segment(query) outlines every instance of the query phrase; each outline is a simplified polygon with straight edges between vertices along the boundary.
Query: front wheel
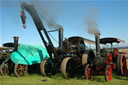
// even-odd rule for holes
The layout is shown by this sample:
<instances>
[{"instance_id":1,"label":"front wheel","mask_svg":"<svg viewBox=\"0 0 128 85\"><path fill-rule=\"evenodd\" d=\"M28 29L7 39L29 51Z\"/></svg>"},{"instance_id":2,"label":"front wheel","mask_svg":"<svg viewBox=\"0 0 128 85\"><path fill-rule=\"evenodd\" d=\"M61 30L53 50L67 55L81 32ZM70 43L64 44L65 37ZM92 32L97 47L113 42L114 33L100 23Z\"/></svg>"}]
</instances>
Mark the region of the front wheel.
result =
<instances>
[{"instance_id":1,"label":"front wheel","mask_svg":"<svg viewBox=\"0 0 128 85\"><path fill-rule=\"evenodd\" d=\"M6 62L2 64L0 70L2 77L4 75L8 75L9 73L9 71L8 62Z\"/></svg>"},{"instance_id":2,"label":"front wheel","mask_svg":"<svg viewBox=\"0 0 128 85\"><path fill-rule=\"evenodd\" d=\"M105 68L105 80L107 81L111 81L112 77L112 69L111 65L107 65Z\"/></svg>"},{"instance_id":3,"label":"front wheel","mask_svg":"<svg viewBox=\"0 0 128 85\"><path fill-rule=\"evenodd\" d=\"M87 80L91 80L91 79L93 76L91 72L91 68L89 64L86 64L85 67L85 77Z\"/></svg>"},{"instance_id":4,"label":"front wheel","mask_svg":"<svg viewBox=\"0 0 128 85\"><path fill-rule=\"evenodd\" d=\"M61 73L64 78L72 77L73 71L72 63L71 58L72 57L68 57L64 58L61 64Z\"/></svg>"}]
</instances>

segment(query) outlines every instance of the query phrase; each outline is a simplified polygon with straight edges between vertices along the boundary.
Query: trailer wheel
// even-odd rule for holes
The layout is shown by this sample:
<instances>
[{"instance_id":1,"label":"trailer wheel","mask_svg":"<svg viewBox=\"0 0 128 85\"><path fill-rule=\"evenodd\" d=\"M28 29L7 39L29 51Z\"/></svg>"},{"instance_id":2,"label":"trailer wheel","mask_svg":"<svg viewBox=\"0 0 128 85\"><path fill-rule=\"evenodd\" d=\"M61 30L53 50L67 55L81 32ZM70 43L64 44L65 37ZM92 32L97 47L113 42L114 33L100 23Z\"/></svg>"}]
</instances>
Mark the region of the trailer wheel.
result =
<instances>
[{"instance_id":1,"label":"trailer wheel","mask_svg":"<svg viewBox=\"0 0 128 85\"><path fill-rule=\"evenodd\" d=\"M85 78L88 80L92 80L90 79L94 76L91 74L91 68L89 64L86 64L85 67Z\"/></svg>"},{"instance_id":2,"label":"trailer wheel","mask_svg":"<svg viewBox=\"0 0 128 85\"><path fill-rule=\"evenodd\" d=\"M50 76L52 73L52 69L53 71L52 67L52 63L49 63L48 60L50 59L46 59L42 61L40 65L40 71L43 76Z\"/></svg>"},{"instance_id":3,"label":"trailer wheel","mask_svg":"<svg viewBox=\"0 0 128 85\"><path fill-rule=\"evenodd\" d=\"M73 72L71 71L73 70L71 64L72 64L71 59L71 57L67 57L65 58L64 58L61 64L61 73L64 78L72 77Z\"/></svg>"},{"instance_id":4,"label":"trailer wheel","mask_svg":"<svg viewBox=\"0 0 128 85\"><path fill-rule=\"evenodd\" d=\"M112 77L112 69L111 65L107 65L105 68L105 80L107 81L111 81Z\"/></svg>"},{"instance_id":5,"label":"trailer wheel","mask_svg":"<svg viewBox=\"0 0 128 85\"><path fill-rule=\"evenodd\" d=\"M28 69L28 65L19 64L15 64L14 68L14 72L17 77L22 77L27 73Z\"/></svg>"},{"instance_id":6,"label":"trailer wheel","mask_svg":"<svg viewBox=\"0 0 128 85\"><path fill-rule=\"evenodd\" d=\"M1 75L3 76L4 75L8 75L9 73L9 71L8 62L6 62L2 64L0 68Z\"/></svg>"}]
</instances>

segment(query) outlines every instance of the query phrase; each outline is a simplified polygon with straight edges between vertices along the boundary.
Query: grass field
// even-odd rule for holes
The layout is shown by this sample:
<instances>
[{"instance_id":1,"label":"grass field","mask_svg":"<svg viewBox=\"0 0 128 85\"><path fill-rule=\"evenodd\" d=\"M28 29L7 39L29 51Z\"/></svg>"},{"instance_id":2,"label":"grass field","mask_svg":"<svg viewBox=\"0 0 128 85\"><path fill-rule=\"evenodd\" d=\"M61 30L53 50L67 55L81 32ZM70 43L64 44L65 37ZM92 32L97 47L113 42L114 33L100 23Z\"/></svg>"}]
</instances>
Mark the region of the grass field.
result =
<instances>
[{"instance_id":1,"label":"grass field","mask_svg":"<svg viewBox=\"0 0 128 85\"><path fill-rule=\"evenodd\" d=\"M77 78L63 79L61 75L62 74L57 74L50 77L42 77L41 75L37 74L28 74L23 77L20 77L18 78L13 75L11 76L0 76L0 85L128 85L128 75L127 77L125 76L126 77L120 76L115 75L117 74L113 74L112 80L110 82L106 82L104 76L105 75L99 76L94 76L93 80L87 81L89 80L87 80L82 77L78 78L76 77Z\"/></svg>"},{"instance_id":2,"label":"grass field","mask_svg":"<svg viewBox=\"0 0 128 85\"><path fill-rule=\"evenodd\" d=\"M60 74L57 74L51 77L52 78L46 77L41 77L43 76L36 74L32 74L34 75L26 75L23 77L18 78L13 76L0 76L0 85L128 85L128 77L124 77L113 75L112 81L108 82L105 81L104 76L95 76L93 80L89 81L82 78L75 78L71 79L73 78L69 79L63 79Z\"/></svg>"}]
</instances>

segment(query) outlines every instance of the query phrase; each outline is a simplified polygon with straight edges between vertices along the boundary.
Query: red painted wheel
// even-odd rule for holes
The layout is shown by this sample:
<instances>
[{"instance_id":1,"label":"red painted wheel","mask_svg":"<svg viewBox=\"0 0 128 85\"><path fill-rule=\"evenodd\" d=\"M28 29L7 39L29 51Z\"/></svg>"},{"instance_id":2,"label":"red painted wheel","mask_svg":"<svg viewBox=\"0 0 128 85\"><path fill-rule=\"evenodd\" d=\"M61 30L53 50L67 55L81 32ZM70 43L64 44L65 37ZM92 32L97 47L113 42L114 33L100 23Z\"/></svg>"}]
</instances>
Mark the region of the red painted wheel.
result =
<instances>
[{"instance_id":1,"label":"red painted wheel","mask_svg":"<svg viewBox=\"0 0 128 85\"><path fill-rule=\"evenodd\" d=\"M120 67L121 71L121 75L126 75L127 73L127 67L126 58L123 54L120 59L120 65L121 69Z\"/></svg>"},{"instance_id":2,"label":"red painted wheel","mask_svg":"<svg viewBox=\"0 0 128 85\"><path fill-rule=\"evenodd\" d=\"M85 69L85 78L88 80L92 80L90 79L94 76L91 74L91 68L89 64L86 64Z\"/></svg>"},{"instance_id":3,"label":"red painted wheel","mask_svg":"<svg viewBox=\"0 0 128 85\"><path fill-rule=\"evenodd\" d=\"M111 81L112 77L112 69L111 65L107 65L105 69L105 80L107 81Z\"/></svg>"}]
</instances>

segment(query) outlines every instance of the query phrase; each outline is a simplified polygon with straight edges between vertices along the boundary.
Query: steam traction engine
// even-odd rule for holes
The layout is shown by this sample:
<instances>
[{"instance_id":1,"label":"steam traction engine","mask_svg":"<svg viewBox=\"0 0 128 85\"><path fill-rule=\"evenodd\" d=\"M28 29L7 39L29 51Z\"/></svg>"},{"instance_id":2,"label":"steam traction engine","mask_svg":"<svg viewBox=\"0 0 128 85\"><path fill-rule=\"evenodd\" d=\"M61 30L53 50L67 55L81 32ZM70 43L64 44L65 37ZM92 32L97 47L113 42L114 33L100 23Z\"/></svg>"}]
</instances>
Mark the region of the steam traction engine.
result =
<instances>
[{"instance_id":1,"label":"steam traction engine","mask_svg":"<svg viewBox=\"0 0 128 85\"><path fill-rule=\"evenodd\" d=\"M82 73L82 72L84 68L83 68L86 63L87 63L88 53L89 51L90 53L93 52L92 50L88 49L88 48L85 44L85 42L90 44L94 44L96 43L92 41L84 38L78 37L70 37L70 39L69 37L67 41L69 41L65 43L66 39L63 43L63 48L65 52L65 56L62 62L61 63L61 72L63 77L65 78L72 77L80 73Z\"/></svg>"},{"instance_id":2,"label":"steam traction engine","mask_svg":"<svg viewBox=\"0 0 128 85\"><path fill-rule=\"evenodd\" d=\"M85 66L85 76L87 80L90 80L94 75L98 75L105 74L105 80L107 81L111 81L112 77L112 73L113 69L115 72L116 70L118 74L122 75L126 75L127 69L126 59L124 55L123 54L119 54L118 50L117 49L112 47L113 42L114 43L118 43L123 42L123 41L116 38L106 38L100 39L100 34L96 34L96 38L95 36L96 42L96 55L88 55L88 62ZM111 44L111 48L110 50L108 49L100 49L100 44L107 44L107 43Z\"/></svg>"},{"instance_id":3,"label":"steam traction engine","mask_svg":"<svg viewBox=\"0 0 128 85\"><path fill-rule=\"evenodd\" d=\"M2 76L5 75L6 75L10 74L14 72L17 77L24 76L27 72L28 66L26 65L20 64L16 64L12 61L10 55L11 57L12 53L18 50L18 45L19 47L18 40L20 38L15 36L14 39L14 43L7 43L3 44L3 47L7 48L3 50L5 50L5 52L1 52L5 54L4 55L0 55L1 58L2 56L2 61L0 58L0 63L1 61L0 66L0 72Z\"/></svg>"},{"instance_id":4,"label":"steam traction engine","mask_svg":"<svg viewBox=\"0 0 128 85\"><path fill-rule=\"evenodd\" d=\"M3 47L0 48L0 71L1 75L5 75L9 73L8 64L9 63L4 63L5 59L6 61L9 60L9 56L13 50L12 46L13 48L13 43L5 43L4 42ZM3 68L2 69L2 67L3 67Z\"/></svg>"}]
</instances>

